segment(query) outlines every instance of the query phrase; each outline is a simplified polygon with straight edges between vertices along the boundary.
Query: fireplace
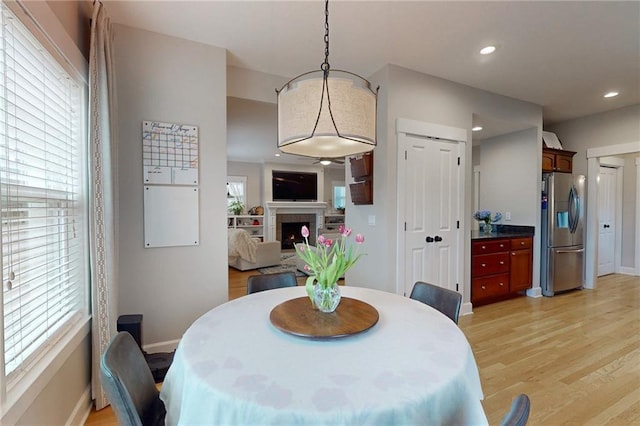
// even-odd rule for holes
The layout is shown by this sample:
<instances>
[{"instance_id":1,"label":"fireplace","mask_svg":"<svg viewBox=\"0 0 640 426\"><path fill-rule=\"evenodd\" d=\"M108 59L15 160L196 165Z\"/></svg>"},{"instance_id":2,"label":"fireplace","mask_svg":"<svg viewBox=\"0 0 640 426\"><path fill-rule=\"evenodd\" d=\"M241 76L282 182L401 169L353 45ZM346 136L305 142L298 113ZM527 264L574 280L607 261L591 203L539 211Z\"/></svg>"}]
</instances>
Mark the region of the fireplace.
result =
<instances>
[{"instance_id":1,"label":"fireplace","mask_svg":"<svg viewBox=\"0 0 640 426\"><path fill-rule=\"evenodd\" d=\"M295 249L294 244L304 242L304 238L302 237L301 232L302 226L309 228L310 224L309 222L290 222L286 223L282 223L281 228L281 249Z\"/></svg>"},{"instance_id":2,"label":"fireplace","mask_svg":"<svg viewBox=\"0 0 640 426\"><path fill-rule=\"evenodd\" d=\"M281 242L281 246L282 250L291 250L295 249L294 244L298 242L303 242L304 240L301 234L301 227L306 225L309 230L310 234L308 238L310 244L314 246L316 235L316 216L312 214L278 214L276 222L276 236Z\"/></svg>"},{"instance_id":3,"label":"fireplace","mask_svg":"<svg viewBox=\"0 0 640 426\"><path fill-rule=\"evenodd\" d=\"M326 208L326 203L322 202L267 202L265 214L266 227L266 241L282 240L282 225L285 223L301 223L308 224L308 228L310 233L308 240L310 245L315 245L316 238L318 230L318 226L324 223L324 211ZM296 225L299 231L302 225ZM287 250L293 250L293 245L292 248Z\"/></svg>"}]
</instances>

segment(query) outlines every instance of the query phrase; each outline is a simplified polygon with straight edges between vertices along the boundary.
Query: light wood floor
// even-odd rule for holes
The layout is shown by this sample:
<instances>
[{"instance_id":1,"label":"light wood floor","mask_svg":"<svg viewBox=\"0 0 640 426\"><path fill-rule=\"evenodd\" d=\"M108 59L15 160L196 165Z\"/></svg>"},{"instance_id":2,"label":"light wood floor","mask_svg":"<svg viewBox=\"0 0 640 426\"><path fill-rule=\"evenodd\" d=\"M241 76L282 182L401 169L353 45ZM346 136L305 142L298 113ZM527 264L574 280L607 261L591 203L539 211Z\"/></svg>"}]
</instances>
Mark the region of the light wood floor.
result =
<instances>
[{"instance_id":1,"label":"light wood floor","mask_svg":"<svg viewBox=\"0 0 640 426\"><path fill-rule=\"evenodd\" d=\"M490 424L497 425L508 410L513 397L521 392L530 395L532 405L529 425L640 425L640 278L621 275L611 275L599 278L596 290L579 290L548 298L531 298L523 297L475 308L474 313L460 318L459 324L472 346L479 369L485 398L482 402ZM229 269L229 298L233 299L246 294L246 277L256 272L241 272ZM87 425L117 425L111 408L89 415Z\"/></svg>"}]
</instances>

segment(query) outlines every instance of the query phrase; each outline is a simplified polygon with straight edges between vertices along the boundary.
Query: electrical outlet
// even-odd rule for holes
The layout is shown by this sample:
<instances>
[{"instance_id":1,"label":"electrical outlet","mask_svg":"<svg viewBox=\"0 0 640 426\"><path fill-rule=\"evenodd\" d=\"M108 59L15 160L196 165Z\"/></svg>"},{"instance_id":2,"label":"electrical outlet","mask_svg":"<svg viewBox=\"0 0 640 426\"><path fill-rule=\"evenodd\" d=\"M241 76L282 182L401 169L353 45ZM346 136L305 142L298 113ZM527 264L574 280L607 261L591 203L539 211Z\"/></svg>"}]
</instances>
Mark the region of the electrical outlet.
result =
<instances>
[{"instance_id":1,"label":"electrical outlet","mask_svg":"<svg viewBox=\"0 0 640 426\"><path fill-rule=\"evenodd\" d=\"M505 220L507 221L511 221L511 212L505 212Z\"/></svg>"}]
</instances>

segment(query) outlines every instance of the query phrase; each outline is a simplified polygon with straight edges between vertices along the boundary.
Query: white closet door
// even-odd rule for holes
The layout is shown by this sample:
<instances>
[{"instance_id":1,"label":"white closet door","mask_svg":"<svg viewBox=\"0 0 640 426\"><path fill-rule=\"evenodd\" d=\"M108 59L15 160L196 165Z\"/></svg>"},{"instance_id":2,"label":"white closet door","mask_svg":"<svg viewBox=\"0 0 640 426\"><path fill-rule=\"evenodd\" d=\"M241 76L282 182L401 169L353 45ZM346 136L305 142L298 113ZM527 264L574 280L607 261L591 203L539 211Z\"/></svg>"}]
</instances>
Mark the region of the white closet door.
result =
<instances>
[{"instance_id":1,"label":"white closet door","mask_svg":"<svg viewBox=\"0 0 640 426\"><path fill-rule=\"evenodd\" d=\"M598 276L614 273L615 235L616 218L615 209L616 180L617 176L616 169L608 167L600 167L598 179L598 224L599 228L598 245Z\"/></svg>"},{"instance_id":2,"label":"white closet door","mask_svg":"<svg viewBox=\"0 0 640 426\"><path fill-rule=\"evenodd\" d=\"M405 250L405 292L408 296L416 281L424 281L456 291L456 283L458 231L456 221L458 217L458 195L460 184L458 180L458 143L442 141L402 134L399 141L402 148L407 152L405 163L400 165L405 171L405 199L406 227Z\"/></svg>"}]
</instances>

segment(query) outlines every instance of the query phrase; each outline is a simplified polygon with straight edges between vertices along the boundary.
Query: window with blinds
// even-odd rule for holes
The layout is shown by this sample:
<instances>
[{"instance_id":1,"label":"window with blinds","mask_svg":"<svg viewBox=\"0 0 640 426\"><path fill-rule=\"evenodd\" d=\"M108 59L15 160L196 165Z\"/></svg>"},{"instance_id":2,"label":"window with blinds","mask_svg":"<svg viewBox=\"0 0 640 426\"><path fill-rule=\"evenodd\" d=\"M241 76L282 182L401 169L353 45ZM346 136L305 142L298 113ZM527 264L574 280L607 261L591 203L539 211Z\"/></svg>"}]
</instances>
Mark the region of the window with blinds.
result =
<instances>
[{"instance_id":1,"label":"window with blinds","mask_svg":"<svg viewBox=\"0 0 640 426\"><path fill-rule=\"evenodd\" d=\"M2 275L2 309L4 374L10 379L44 353L77 319L87 313L85 222L82 179L83 175L82 89L3 3L1 12L0 69L0 184Z\"/></svg>"}]
</instances>

